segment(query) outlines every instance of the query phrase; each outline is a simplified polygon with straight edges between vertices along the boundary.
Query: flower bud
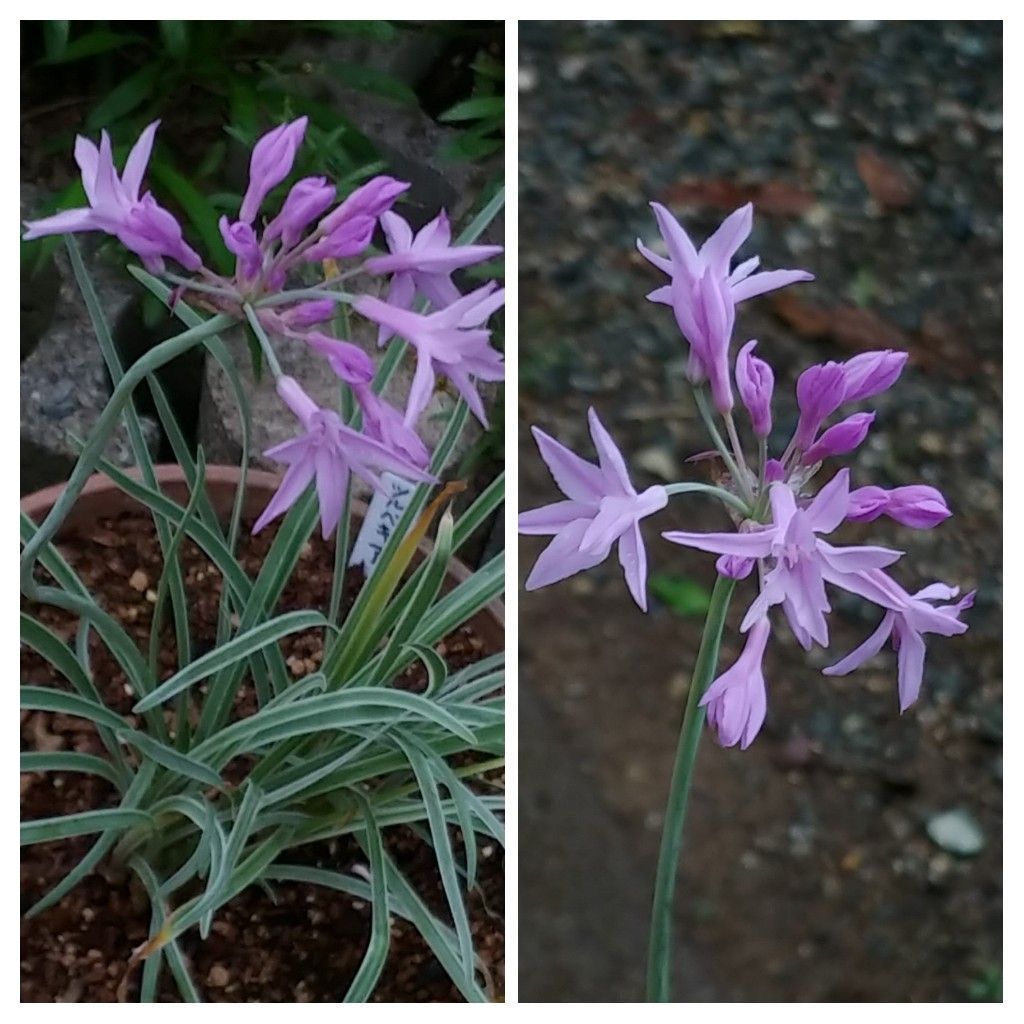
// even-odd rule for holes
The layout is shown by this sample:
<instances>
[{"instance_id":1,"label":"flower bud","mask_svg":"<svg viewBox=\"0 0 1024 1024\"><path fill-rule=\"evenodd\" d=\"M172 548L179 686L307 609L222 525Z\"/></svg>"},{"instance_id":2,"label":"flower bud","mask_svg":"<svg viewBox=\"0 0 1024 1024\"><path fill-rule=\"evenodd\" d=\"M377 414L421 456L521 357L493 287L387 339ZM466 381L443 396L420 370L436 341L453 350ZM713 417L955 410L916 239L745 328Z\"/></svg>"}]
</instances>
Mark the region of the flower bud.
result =
<instances>
[{"instance_id":1,"label":"flower bud","mask_svg":"<svg viewBox=\"0 0 1024 1024\"><path fill-rule=\"evenodd\" d=\"M297 329L304 329L329 320L333 317L336 307L335 301L328 299L318 299L297 304L280 313L280 318L288 328Z\"/></svg>"},{"instance_id":2,"label":"flower bud","mask_svg":"<svg viewBox=\"0 0 1024 1024\"><path fill-rule=\"evenodd\" d=\"M226 216L222 216L218 224L226 248L236 256L236 272L242 279L253 279L259 272L262 265L262 253L254 231L250 225L241 221L231 224Z\"/></svg>"},{"instance_id":3,"label":"flower bud","mask_svg":"<svg viewBox=\"0 0 1024 1024\"><path fill-rule=\"evenodd\" d=\"M755 559L732 555L721 555L716 562L716 568L719 575L736 580L741 580L750 575L756 563Z\"/></svg>"},{"instance_id":4,"label":"flower bud","mask_svg":"<svg viewBox=\"0 0 1024 1024\"><path fill-rule=\"evenodd\" d=\"M816 442L807 449L801 461L806 465L811 465L833 456L846 454L855 449L863 442L875 417L875 413L856 413L825 431Z\"/></svg>"},{"instance_id":5,"label":"flower bud","mask_svg":"<svg viewBox=\"0 0 1024 1024\"><path fill-rule=\"evenodd\" d=\"M846 385L846 391L842 402L853 402L874 396L891 387L902 371L908 357L908 353L889 350L864 353L854 357L842 364Z\"/></svg>"},{"instance_id":6,"label":"flower bud","mask_svg":"<svg viewBox=\"0 0 1024 1024\"><path fill-rule=\"evenodd\" d=\"M332 338L319 332L311 332L302 336L303 340L327 359L332 369L339 378L351 385L371 382L375 373L372 360L359 346Z\"/></svg>"},{"instance_id":7,"label":"flower bud","mask_svg":"<svg viewBox=\"0 0 1024 1024\"><path fill-rule=\"evenodd\" d=\"M885 513L889 502L889 492L878 486L865 486L850 492L847 519L856 522L870 522L875 520Z\"/></svg>"},{"instance_id":8,"label":"flower bud","mask_svg":"<svg viewBox=\"0 0 1024 1024\"><path fill-rule=\"evenodd\" d=\"M306 260L340 259L358 255L370 244L378 218L392 206L399 196L409 188L411 184L383 175L372 179L352 192L338 207L321 220L316 231L325 236L305 253Z\"/></svg>"},{"instance_id":9,"label":"flower bud","mask_svg":"<svg viewBox=\"0 0 1024 1024\"><path fill-rule=\"evenodd\" d=\"M742 347L737 356L735 373L737 386L741 399L749 414L754 432L760 438L767 437L771 430L771 405L774 383L774 377L770 365L751 353L758 342L751 340Z\"/></svg>"},{"instance_id":10,"label":"flower bud","mask_svg":"<svg viewBox=\"0 0 1024 1024\"><path fill-rule=\"evenodd\" d=\"M266 196L287 177L292 168L297 150L302 142L308 121L304 115L294 121L280 125L264 135L257 141L253 149L250 163L249 182L239 213L240 222L251 224Z\"/></svg>"},{"instance_id":11,"label":"flower bud","mask_svg":"<svg viewBox=\"0 0 1024 1024\"><path fill-rule=\"evenodd\" d=\"M280 237L285 248L293 247L310 223L327 209L333 201L336 193L335 187L327 183L327 179L323 177L311 177L300 180L292 187L278 215L268 226L264 234L265 240L270 241Z\"/></svg>"},{"instance_id":12,"label":"flower bud","mask_svg":"<svg viewBox=\"0 0 1024 1024\"><path fill-rule=\"evenodd\" d=\"M786 474L783 463L777 459L768 459L766 463L766 469L765 478L767 483L781 482L785 480Z\"/></svg>"},{"instance_id":13,"label":"flower bud","mask_svg":"<svg viewBox=\"0 0 1024 1024\"><path fill-rule=\"evenodd\" d=\"M833 362L811 366L798 377L796 392L800 414L795 439L797 447L803 449L812 444L822 424L842 403L846 388L845 375L841 366Z\"/></svg>"},{"instance_id":14,"label":"flower bud","mask_svg":"<svg viewBox=\"0 0 1024 1024\"><path fill-rule=\"evenodd\" d=\"M885 514L901 524L919 529L930 529L950 517L951 513L942 494L936 489L926 485L909 485L896 488L889 492Z\"/></svg>"}]
</instances>

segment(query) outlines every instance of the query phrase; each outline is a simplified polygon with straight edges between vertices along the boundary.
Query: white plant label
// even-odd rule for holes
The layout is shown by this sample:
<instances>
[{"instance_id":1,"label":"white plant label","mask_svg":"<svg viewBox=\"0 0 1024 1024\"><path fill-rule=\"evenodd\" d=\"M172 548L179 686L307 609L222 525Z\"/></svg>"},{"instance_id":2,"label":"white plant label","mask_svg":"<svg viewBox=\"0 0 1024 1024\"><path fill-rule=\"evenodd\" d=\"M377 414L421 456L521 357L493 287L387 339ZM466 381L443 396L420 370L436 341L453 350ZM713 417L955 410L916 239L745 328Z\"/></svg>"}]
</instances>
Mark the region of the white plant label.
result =
<instances>
[{"instance_id":1,"label":"white plant label","mask_svg":"<svg viewBox=\"0 0 1024 1024\"><path fill-rule=\"evenodd\" d=\"M407 508L416 485L386 471L380 476L385 489L374 493L351 555L349 565L362 565L367 576L371 576L386 543Z\"/></svg>"}]
</instances>

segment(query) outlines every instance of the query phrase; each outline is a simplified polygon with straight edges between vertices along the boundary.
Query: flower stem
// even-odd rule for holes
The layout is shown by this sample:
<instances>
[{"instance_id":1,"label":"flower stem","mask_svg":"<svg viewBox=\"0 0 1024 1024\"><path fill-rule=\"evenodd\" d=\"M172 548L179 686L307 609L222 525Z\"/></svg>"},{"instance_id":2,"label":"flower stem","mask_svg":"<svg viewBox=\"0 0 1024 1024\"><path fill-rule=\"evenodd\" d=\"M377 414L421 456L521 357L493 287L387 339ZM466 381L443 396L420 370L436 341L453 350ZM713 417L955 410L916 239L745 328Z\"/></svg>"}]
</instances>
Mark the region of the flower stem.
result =
<instances>
[{"instance_id":1,"label":"flower stem","mask_svg":"<svg viewBox=\"0 0 1024 1024\"><path fill-rule=\"evenodd\" d=\"M272 345L263 328L253 308L249 303L244 303L243 309L262 350L268 366L276 382L283 374Z\"/></svg>"},{"instance_id":2,"label":"flower stem","mask_svg":"<svg viewBox=\"0 0 1024 1024\"><path fill-rule=\"evenodd\" d=\"M715 674L726 613L735 584L734 580L719 575L715 585L691 681L679 739L666 811L656 878L651 920L647 981L648 1002L670 1002L671 959L670 954L675 885L691 779L705 715L699 702Z\"/></svg>"},{"instance_id":3,"label":"flower stem","mask_svg":"<svg viewBox=\"0 0 1024 1024\"><path fill-rule=\"evenodd\" d=\"M698 409L713 442L720 454L733 479L735 485L749 505L753 505L753 496L750 492L746 474L742 472L729 450L718 429L705 392L701 387L694 387L693 392Z\"/></svg>"},{"instance_id":4,"label":"flower stem","mask_svg":"<svg viewBox=\"0 0 1024 1024\"><path fill-rule=\"evenodd\" d=\"M674 495L686 493L704 493L715 497L734 508L746 518L750 516L752 510L742 499L728 491L713 485L696 482L678 482L665 485L665 491L670 495Z\"/></svg>"},{"instance_id":5,"label":"flower stem","mask_svg":"<svg viewBox=\"0 0 1024 1024\"><path fill-rule=\"evenodd\" d=\"M327 290L322 287L316 288L306 288L280 292L255 301L255 306L259 308L276 306L307 299L329 299L339 303L352 304L359 296L339 291Z\"/></svg>"}]
</instances>

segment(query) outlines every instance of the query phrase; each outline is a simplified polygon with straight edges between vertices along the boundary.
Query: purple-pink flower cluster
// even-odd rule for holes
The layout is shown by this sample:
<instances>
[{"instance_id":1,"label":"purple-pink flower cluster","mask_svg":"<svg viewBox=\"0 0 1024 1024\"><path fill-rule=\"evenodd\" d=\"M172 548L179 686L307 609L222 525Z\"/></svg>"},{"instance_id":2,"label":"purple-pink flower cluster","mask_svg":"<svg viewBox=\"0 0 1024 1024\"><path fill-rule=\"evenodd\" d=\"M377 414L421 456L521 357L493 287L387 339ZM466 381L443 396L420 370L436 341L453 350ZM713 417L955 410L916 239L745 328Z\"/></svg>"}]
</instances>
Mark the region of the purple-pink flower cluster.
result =
<instances>
[{"instance_id":1,"label":"purple-pink flower cluster","mask_svg":"<svg viewBox=\"0 0 1024 1024\"><path fill-rule=\"evenodd\" d=\"M379 488L378 471L387 470L410 480L429 481L430 453L416 431L417 422L429 403L438 373L447 376L482 425L487 419L475 382L503 380L502 354L491 346L486 321L504 303L504 291L491 281L463 297L451 279L452 271L486 261L502 252L501 246L452 244L450 223L444 210L417 233L392 208L410 185L385 175L372 178L335 205L336 187L324 177L306 177L293 184L274 217L259 217L269 195L289 177L307 128L306 116L271 129L254 144L250 160L248 184L236 218L222 217L218 225L225 247L236 258L233 278L217 276L185 242L180 224L146 192L139 194L159 122L150 123L132 148L120 177L114 164L110 138L104 130L99 147L79 136L74 150L89 206L26 223L25 239L95 230L117 237L152 273L165 274L178 285L174 295L195 294L204 306L251 323L266 341L301 342L323 357L330 370L351 390L363 418L360 431L344 423L334 411L319 408L296 382L275 369L278 396L297 417L303 435L265 452L287 467L280 490L254 526L257 531L290 508L311 482L316 482L324 537L338 525L350 472ZM375 364L359 345L327 334L321 326L332 320L343 303L378 325L381 346L397 334L414 348L418 362L405 411L386 403L374 389ZM368 294L355 297L330 289L330 279L309 295L301 288L292 302L284 288L289 277L312 264L362 257L381 224L390 254L370 257L341 277L388 276L386 302ZM186 280L167 273L166 260L173 260L196 277ZM431 307L427 313L412 311L417 296Z\"/></svg>"},{"instance_id":2,"label":"purple-pink flower cluster","mask_svg":"<svg viewBox=\"0 0 1024 1024\"><path fill-rule=\"evenodd\" d=\"M951 515L942 494L931 486L915 485L886 489L871 484L851 490L849 469L843 467L815 491L810 483L828 460L852 452L863 442L876 417L871 411L853 411L834 423L828 421L845 407L877 395L894 384L906 363L907 353L883 350L813 366L802 373L797 384L798 425L783 452L771 458L766 441L772 429L774 375L769 364L754 353L756 341L746 341L732 362L730 352L738 302L813 277L803 270L757 272L757 256L731 269L732 259L751 231L752 207L735 210L699 249L665 207L651 204L670 257L659 256L638 241L640 252L672 280L648 295L650 301L670 305L689 348L688 376L728 474L722 488L682 481L638 494L631 484L622 455L591 409L590 426L600 465L587 462L535 427L533 431L543 458L567 500L520 514L521 533L554 535L526 581L527 590L552 583L602 562L616 539L630 592L646 611L646 558L638 521L664 508L669 496L699 489L719 496L733 512L733 530L718 533L664 532L670 542L717 554L718 574L740 581L756 574L757 590L739 626L747 641L738 660L713 681L700 701L721 744L746 748L758 734L766 716L767 694L761 663L771 634L770 610L778 607L801 647L829 646L829 587L848 591L878 606L883 616L877 629L861 646L823 671L830 676L849 673L880 651L888 640L896 652L900 711L916 701L923 677L926 634L957 635L967 630L960 615L973 604L973 592L957 600L958 589L937 582L910 594L886 571L902 557L901 551L870 545L840 546L827 539L846 522L869 522L885 515L910 528L930 529ZM757 458L747 459L734 418L734 384L757 446ZM724 433L714 422L715 411L724 423Z\"/></svg>"}]
</instances>

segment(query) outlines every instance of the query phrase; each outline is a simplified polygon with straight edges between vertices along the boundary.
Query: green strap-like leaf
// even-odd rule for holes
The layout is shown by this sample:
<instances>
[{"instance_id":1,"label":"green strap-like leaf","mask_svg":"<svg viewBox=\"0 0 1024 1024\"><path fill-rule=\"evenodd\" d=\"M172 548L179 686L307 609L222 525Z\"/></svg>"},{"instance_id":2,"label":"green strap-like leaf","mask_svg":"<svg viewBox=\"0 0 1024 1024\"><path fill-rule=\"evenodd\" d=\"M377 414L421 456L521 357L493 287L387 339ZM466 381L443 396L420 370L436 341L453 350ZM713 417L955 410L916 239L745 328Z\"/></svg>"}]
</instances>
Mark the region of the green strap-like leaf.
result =
<instances>
[{"instance_id":1,"label":"green strap-like leaf","mask_svg":"<svg viewBox=\"0 0 1024 1024\"><path fill-rule=\"evenodd\" d=\"M390 928L388 904L387 876L384 860L383 842L370 804L360 792L353 790L353 795L359 805L364 823L363 840L370 862L371 906L371 935L364 957L345 997L344 1002L367 1002L375 989L386 962L390 945Z\"/></svg>"},{"instance_id":2,"label":"green strap-like leaf","mask_svg":"<svg viewBox=\"0 0 1024 1024\"><path fill-rule=\"evenodd\" d=\"M133 708L135 712L140 713L165 702L172 697L203 679L217 672L240 663L261 649L293 633L328 624L321 612L307 611L290 612L267 621L225 643L197 659L162 684Z\"/></svg>"},{"instance_id":3,"label":"green strap-like leaf","mask_svg":"<svg viewBox=\"0 0 1024 1024\"><path fill-rule=\"evenodd\" d=\"M22 752L20 756L20 772L25 773L42 773L52 771L59 771L92 774L106 779L115 785L119 785L121 781L119 774L110 762L96 756L82 753L58 751L60 752Z\"/></svg>"},{"instance_id":4,"label":"green strap-like leaf","mask_svg":"<svg viewBox=\"0 0 1024 1024\"><path fill-rule=\"evenodd\" d=\"M21 823L21 846L29 845L114 829L122 830L152 823L151 817L143 811L117 808L86 811L67 815L25 822Z\"/></svg>"}]
</instances>

